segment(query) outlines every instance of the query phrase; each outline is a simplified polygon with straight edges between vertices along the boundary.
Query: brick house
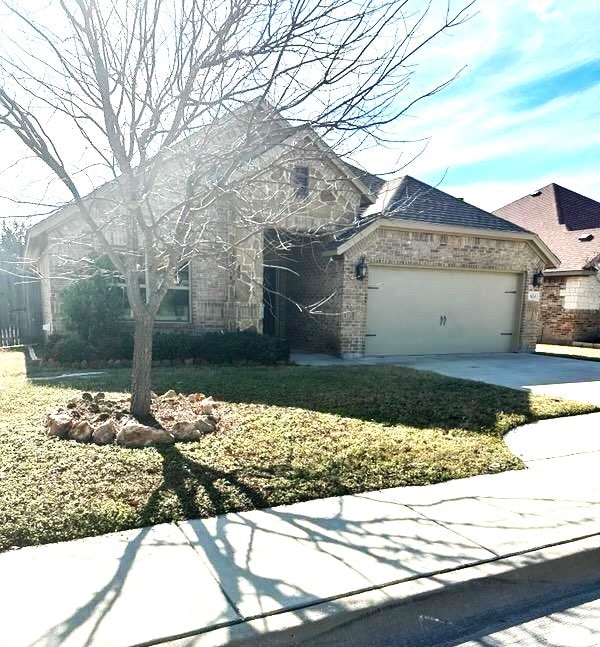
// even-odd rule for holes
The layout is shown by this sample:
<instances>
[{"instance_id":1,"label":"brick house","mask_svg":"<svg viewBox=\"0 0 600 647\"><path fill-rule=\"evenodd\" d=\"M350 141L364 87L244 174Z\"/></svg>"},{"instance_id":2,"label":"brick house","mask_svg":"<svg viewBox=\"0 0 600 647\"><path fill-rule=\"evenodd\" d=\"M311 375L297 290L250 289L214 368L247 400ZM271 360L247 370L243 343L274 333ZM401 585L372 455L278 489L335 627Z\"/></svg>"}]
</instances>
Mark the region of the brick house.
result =
<instances>
[{"instance_id":1,"label":"brick house","mask_svg":"<svg viewBox=\"0 0 600 647\"><path fill-rule=\"evenodd\" d=\"M340 160L316 137L303 136L301 154L289 157L290 146L273 145L259 154L261 159L269 158L269 182L276 187L268 192L270 201L288 201L294 207L273 227L243 235L243 225L229 205L216 206L211 236L220 241L236 241L193 258L181 273L181 281L167 294L155 327L193 331L251 329L288 338L293 347L338 353L344 356L427 353L529 351L539 335L539 304L532 295L532 278L542 267L553 267L559 260L534 233L407 176L388 182ZM66 283L60 268L65 256L76 257L89 253L80 241L87 231L73 207L67 206L29 229L26 256L36 262L41 278L42 315L46 332L61 332L60 294ZM171 187L177 185L180 160L194 160L194 145L192 141L169 162L163 180ZM120 224L113 214L107 231L118 240ZM110 184L96 190L106 203ZM265 213L266 205L256 203L257 212ZM98 221L105 216L98 206Z\"/></svg>"},{"instance_id":2,"label":"brick house","mask_svg":"<svg viewBox=\"0 0 600 647\"><path fill-rule=\"evenodd\" d=\"M518 225L536 233L559 258L561 262L556 268L545 268L542 295L540 339L548 342L587 341L600 339L600 284L597 273L596 260L600 255L600 203L556 184L552 183L497 210L494 213Z\"/></svg>"}]
</instances>

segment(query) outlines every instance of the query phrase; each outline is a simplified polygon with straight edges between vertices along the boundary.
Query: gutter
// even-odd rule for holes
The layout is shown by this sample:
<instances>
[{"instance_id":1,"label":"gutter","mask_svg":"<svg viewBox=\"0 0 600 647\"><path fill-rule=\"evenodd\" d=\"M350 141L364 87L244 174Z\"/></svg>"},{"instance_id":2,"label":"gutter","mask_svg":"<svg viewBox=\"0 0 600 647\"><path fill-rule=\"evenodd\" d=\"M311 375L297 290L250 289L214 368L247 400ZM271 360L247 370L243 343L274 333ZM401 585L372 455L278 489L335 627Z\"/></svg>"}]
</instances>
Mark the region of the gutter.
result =
<instances>
[{"instance_id":1,"label":"gutter","mask_svg":"<svg viewBox=\"0 0 600 647\"><path fill-rule=\"evenodd\" d=\"M552 277L557 276L557 277L564 276L590 276L596 274L596 270L580 269L569 270L553 269L543 270L544 276Z\"/></svg>"}]
</instances>

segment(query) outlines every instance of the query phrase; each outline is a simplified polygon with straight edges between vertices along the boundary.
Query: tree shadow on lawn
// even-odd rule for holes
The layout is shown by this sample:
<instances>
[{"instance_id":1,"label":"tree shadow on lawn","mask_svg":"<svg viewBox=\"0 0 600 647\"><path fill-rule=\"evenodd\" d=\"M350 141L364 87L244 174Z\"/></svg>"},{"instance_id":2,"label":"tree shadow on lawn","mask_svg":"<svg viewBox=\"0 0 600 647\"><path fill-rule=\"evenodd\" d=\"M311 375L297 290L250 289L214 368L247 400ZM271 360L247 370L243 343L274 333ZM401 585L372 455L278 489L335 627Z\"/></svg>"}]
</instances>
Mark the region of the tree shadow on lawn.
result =
<instances>
[{"instance_id":1,"label":"tree shadow on lawn","mask_svg":"<svg viewBox=\"0 0 600 647\"><path fill-rule=\"evenodd\" d=\"M248 501L248 505L239 507L256 509L266 507L270 504L265 497L238 477L235 471L223 471L213 466L198 462L184 454L175 445L165 447L156 445L156 449L162 458L162 471L163 481L150 495L139 514L142 525L155 523L160 516L161 500L164 495L174 494L185 519L207 517L207 510L202 510L198 502L198 496L201 492L206 495L210 509L209 515L217 515L232 511L231 502L227 496L227 488L232 489L239 496Z\"/></svg>"},{"instance_id":2,"label":"tree shadow on lawn","mask_svg":"<svg viewBox=\"0 0 600 647\"><path fill-rule=\"evenodd\" d=\"M162 482L151 493L137 514L140 526L150 525L164 521L172 521L172 516L166 517L163 509L164 499L174 495L183 519L207 518L229 513L268 508L273 506L286 504L288 498L294 503L317 498L313 489L298 493L298 486L310 476L305 469L287 466L236 465L229 469L221 469L214 464L197 460L181 451L177 445L163 446L158 445L154 447L162 459ZM263 491L252 484L252 479L259 474L263 479L276 478L286 478L290 492L275 489L270 496L268 490ZM328 477L328 496L343 496L354 492L333 474Z\"/></svg>"},{"instance_id":3,"label":"tree shadow on lawn","mask_svg":"<svg viewBox=\"0 0 600 647\"><path fill-rule=\"evenodd\" d=\"M159 394L171 388L186 394L200 391L217 399L233 403L248 403L297 408L392 425L399 424L419 428L460 429L501 434L509 428L541 417L557 415L550 403L545 414L540 408L533 414L530 396L528 392L401 367L386 366L310 367L224 367L165 368L155 369L153 375L153 387ZM129 370L109 370L103 375L49 382L39 381L35 383L87 390L127 391L129 387ZM585 404L572 413L586 412Z\"/></svg>"}]
</instances>

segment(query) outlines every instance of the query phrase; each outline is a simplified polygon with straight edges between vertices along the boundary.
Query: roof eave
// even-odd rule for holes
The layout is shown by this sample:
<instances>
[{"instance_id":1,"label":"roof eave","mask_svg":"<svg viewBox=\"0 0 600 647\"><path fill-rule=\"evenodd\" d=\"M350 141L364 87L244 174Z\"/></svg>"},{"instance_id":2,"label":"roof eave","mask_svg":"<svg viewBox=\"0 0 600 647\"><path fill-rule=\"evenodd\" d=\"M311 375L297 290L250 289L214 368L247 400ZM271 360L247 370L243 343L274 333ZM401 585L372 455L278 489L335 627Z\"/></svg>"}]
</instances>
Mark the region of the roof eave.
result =
<instances>
[{"instance_id":1,"label":"roof eave","mask_svg":"<svg viewBox=\"0 0 600 647\"><path fill-rule=\"evenodd\" d=\"M590 276L596 274L596 270L592 269L562 269L560 267L556 268L552 268L546 269L543 272L545 276Z\"/></svg>"},{"instance_id":2,"label":"roof eave","mask_svg":"<svg viewBox=\"0 0 600 647\"><path fill-rule=\"evenodd\" d=\"M67 204L49 215L43 220L30 227L26 235L25 250L25 258L31 259L35 258L35 240L45 233L54 228L59 226L72 215L72 204Z\"/></svg>"},{"instance_id":3,"label":"roof eave","mask_svg":"<svg viewBox=\"0 0 600 647\"><path fill-rule=\"evenodd\" d=\"M354 185L356 189L372 203L376 201L377 195L361 180L352 173L342 160L332 149L326 142L324 142L314 130L310 129L311 133L313 136L313 141L325 154L342 174L347 179Z\"/></svg>"}]
</instances>

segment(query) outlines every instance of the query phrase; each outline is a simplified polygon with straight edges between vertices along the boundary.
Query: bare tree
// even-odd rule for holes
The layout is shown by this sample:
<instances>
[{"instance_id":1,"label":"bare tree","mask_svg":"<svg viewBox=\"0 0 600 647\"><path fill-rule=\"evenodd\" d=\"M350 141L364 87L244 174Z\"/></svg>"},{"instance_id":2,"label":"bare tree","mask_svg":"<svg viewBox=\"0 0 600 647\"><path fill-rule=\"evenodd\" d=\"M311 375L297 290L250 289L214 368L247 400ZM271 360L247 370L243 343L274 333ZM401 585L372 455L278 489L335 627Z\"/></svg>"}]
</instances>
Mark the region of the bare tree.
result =
<instances>
[{"instance_id":1,"label":"bare tree","mask_svg":"<svg viewBox=\"0 0 600 647\"><path fill-rule=\"evenodd\" d=\"M96 0L53 0L46 8L26 10L27 3L5 0L4 6L21 30L18 35L3 32L4 51L0 59L0 124L12 131L35 157L46 165L68 192L69 208L87 225L79 243L106 253L124 281L135 324L132 381L132 413L140 418L149 414L153 324L162 301L186 261L276 227L297 208L278 190L272 167L304 157L324 140L333 150L344 153L386 138L386 129L419 100L444 88L445 82L415 94L411 85L415 55L439 35L466 21L472 1L455 10L444 3L438 20L433 13L440 5L409 0ZM236 219L237 240L224 240L217 231L215 209L225 204ZM112 182L86 196L80 188L90 173ZM112 233L118 227L122 232L118 243Z\"/></svg>"}]
</instances>

